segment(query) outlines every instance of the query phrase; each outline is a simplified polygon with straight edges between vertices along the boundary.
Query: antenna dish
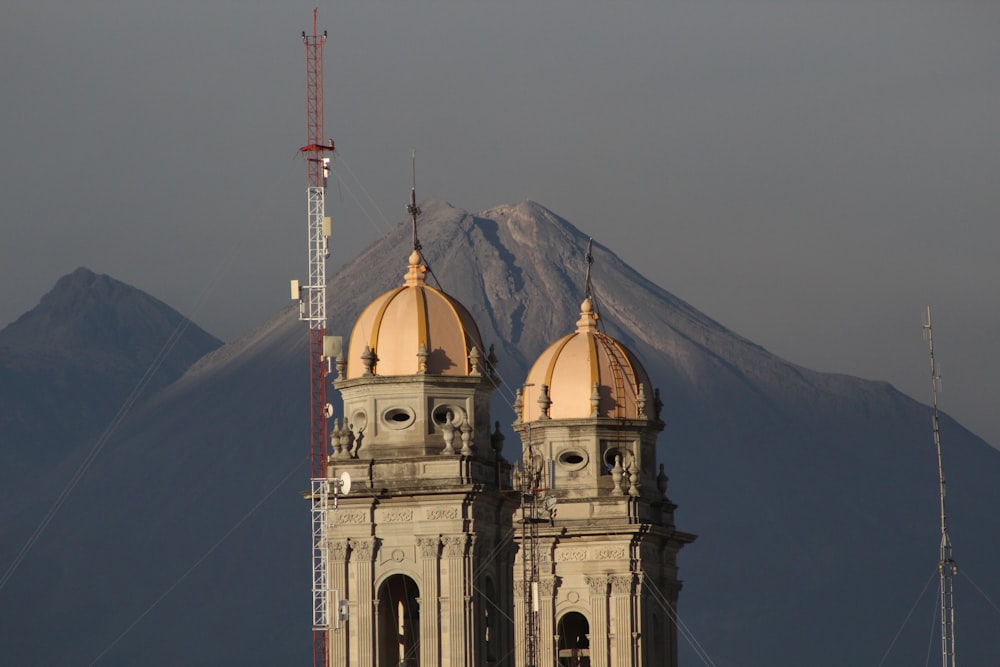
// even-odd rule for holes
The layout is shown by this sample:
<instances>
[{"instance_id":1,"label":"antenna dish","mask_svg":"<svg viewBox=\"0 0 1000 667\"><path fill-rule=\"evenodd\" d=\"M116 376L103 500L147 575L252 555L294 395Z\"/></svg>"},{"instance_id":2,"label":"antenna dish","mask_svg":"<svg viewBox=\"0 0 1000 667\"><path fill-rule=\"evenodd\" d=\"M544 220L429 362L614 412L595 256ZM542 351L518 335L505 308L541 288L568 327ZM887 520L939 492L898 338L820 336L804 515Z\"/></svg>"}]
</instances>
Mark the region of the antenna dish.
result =
<instances>
[{"instance_id":1,"label":"antenna dish","mask_svg":"<svg viewBox=\"0 0 1000 667\"><path fill-rule=\"evenodd\" d=\"M324 414L328 419L332 417L334 413L334 409L331 403L326 403L324 407Z\"/></svg>"},{"instance_id":2,"label":"antenna dish","mask_svg":"<svg viewBox=\"0 0 1000 667\"><path fill-rule=\"evenodd\" d=\"M343 495L348 495L352 487L352 482L350 474L345 470L340 476L339 493Z\"/></svg>"},{"instance_id":3,"label":"antenna dish","mask_svg":"<svg viewBox=\"0 0 1000 667\"><path fill-rule=\"evenodd\" d=\"M553 496L547 496L543 501L543 507L546 511L550 512L556 507L557 503L557 498Z\"/></svg>"}]
</instances>

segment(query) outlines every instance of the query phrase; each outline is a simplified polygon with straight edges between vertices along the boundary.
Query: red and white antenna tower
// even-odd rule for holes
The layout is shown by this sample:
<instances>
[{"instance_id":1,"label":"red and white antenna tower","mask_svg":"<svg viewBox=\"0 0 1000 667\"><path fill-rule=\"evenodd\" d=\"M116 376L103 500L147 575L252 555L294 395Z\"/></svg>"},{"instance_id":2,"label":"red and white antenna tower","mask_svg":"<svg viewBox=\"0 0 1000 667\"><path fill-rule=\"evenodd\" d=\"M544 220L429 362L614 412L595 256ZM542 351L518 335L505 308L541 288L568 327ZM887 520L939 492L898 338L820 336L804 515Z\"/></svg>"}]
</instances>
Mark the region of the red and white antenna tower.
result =
<instances>
[{"instance_id":1,"label":"red and white antenna tower","mask_svg":"<svg viewBox=\"0 0 1000 667\"><path fill-rule=\"evenodd\" d=\"M333 352L324 349L326 340L326 271L325 262L329 255L330 220L325 214L325 193L330 157L334 150L333 140L324 139L323 48L327 33L318 34L316 24L317 9L314 9L312 35L301 32L306 51L307 93L307 139L299 151L305 156L308 174L307 202L308 206L308 282L300 287L298 281L292 281L292 296L300 301L300 319L309 324L310 391L310 445L312 501L313 635L314 667L328 667L329 604L326 553L323 547L330 485L328 477L328 420L332 412L327 402L327 384L328 360Z\"/></svg>"}]
</instances>

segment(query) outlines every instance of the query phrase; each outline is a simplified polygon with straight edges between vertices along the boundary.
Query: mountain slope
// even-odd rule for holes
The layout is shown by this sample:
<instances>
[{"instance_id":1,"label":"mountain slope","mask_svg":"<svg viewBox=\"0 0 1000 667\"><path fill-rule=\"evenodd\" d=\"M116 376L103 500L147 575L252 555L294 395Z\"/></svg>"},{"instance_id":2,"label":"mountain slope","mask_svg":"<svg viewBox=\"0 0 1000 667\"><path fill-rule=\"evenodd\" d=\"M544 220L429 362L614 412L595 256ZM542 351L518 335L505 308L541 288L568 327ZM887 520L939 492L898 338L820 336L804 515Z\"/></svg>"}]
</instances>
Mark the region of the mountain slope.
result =
<instances>
[{"instance_id":1,"label":"mountain slope","mask_svg":"<svg viewBox=\"0 0 1000 667\"><path fill-rule=\"evenodd\" d=\"M936 477L928 409L885 384L811 371L783 361L644 279L598 243L592 277L607 331L633 347L664 396L668 426L660 441L660 459L666 462L679 528L701 535L679 558L685 584L679 611L718 666L877 664L936 562ZM292 306L240 339L209 354L127 421L0 597L0 653L17 657L18 665L55 663L231 665L308 662L310 649L308 510L297 493L307 485L308 374L305 330ZM478 320L485 344L496 343L505 387L494 396L494 414L508 435L505 455L516 459L520 445L510 434L510 399L536 355L577 321L585 276L585 237L566 221L531 201L470 214L435 199L424 203L419 233L427 260L443 288L463 302ZM990 560L1000 545L991 510L1000 504L1000 453L947 419L943 424L956 555L985 591L1000 591L1000 576ZM341 270L329 283L331 332L347 336L358 313L374 296L401 283L410 247L409 229L402 224ZM972 594L959 598L964 660L996 661L989 612L974 611ZM926 653L926 625L902 633L887 665L912 663ZM38 497L52 497L74 468L71 462L39 484ZM18 515L6 515L0 525L7 535L22 535L33 526ZM681 645L686 664L696 664L692 652ZM60 627L55 643L45 628Z\"/></svg>"},{"instance_id":2,"label":"mountain slope","mask_svg":"<svg viewBox=\"0 0 1000 667\"><path fill-rule=\"evenodd\" d=\"M111 277L80 268L58 280L37 306L0 331L0 460L3 464L0 481L29 477L37 468L51 463L103 429L148 372L147 384L138 399L149 397L178 378L197 359L222 344L164 303Z\"/></svg>"}]
</instances>

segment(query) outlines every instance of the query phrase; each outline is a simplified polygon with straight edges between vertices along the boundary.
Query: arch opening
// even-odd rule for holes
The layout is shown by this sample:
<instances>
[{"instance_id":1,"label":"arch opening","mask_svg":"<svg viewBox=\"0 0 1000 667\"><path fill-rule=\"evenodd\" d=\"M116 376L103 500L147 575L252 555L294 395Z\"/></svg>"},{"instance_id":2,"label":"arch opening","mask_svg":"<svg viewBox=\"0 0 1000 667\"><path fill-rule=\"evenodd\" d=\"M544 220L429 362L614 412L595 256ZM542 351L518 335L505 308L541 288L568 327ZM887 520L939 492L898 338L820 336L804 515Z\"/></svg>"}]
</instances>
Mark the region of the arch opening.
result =
<instances>
[{"instance_id":1,"label":"arch opening","mask_svg":"<svg viewBox=\"0 0 1000 667\"><path fill-rule=\"evenodd\" d=\"M379 667L420 667L420 643L419 588L413 580L405 575L395 574L385 580L379 588L377 600L378 618L377 628Z\"/></svg>"},{"instance_id":2,"label":"arch opening","mask_svg":"<svg viewBox=\"0 0 1000 667\"><path fill-rule=\"evenodd\" d=\"M586 617L578 612L569 612L560 619L558 625L558 667L591 667L590 650L589 623Z\"/></svg>"}]
</instances>

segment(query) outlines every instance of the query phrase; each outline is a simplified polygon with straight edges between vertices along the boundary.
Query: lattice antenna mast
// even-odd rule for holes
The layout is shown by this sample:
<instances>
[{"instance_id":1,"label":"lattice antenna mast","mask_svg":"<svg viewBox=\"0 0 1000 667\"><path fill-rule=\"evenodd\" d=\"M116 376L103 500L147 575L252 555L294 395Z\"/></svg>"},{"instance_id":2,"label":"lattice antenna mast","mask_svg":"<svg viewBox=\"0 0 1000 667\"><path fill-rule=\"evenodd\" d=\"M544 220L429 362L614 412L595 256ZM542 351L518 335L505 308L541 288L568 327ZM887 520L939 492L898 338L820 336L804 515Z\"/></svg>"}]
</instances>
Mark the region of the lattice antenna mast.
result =
<instances>
[{"instance_id":1,"label":"lattice antenna mast","mask_svg":"<svg viewBox=\"0 0 1000 667\"><path fill-rule=\"evenodd\" d=\"M527 442L522 457L522 473L520 477L521 520L522 576L526 618L524 639L525 667L537 667L539 636L539 566L537 513L538 515L537 493L540 480L532 447L531 428L529 423L527 435Z\"/></svg>"},{"instance_id":2,"label":"lattice antenna mast","mask_svg":"<svg viewBox=\"0 0 1000 667\"><path fill-rule=\"evenodd\" d=\"M954 620L954 578L957 574L957 565L953 559L952 546L947 527L947 516L945 503L946 493L946 483L944 475L939 423L938 395L940 378L934 355L931 310L928 305L926 312L926 321L923 327L928 341L931 371L933 404L932 419L933 437L937 455L939 488L940 532L939 566L942 662L942 667L956 667Z\"/></svg>"},{"instance_id":3,"label":"lattice antenna mast","mask_svg":"<svg viewBox=\"0 0 1000 667\"><path fill-rule=\"evenodd\" d=\"M325 214L325 192L329 171L330 156L334 150L333 140L324 138L323 47L327 37L326 30L320 35L317 30L317 9L313 10L312 35L301 32L306 54L306 144L299 149L307 162L308 282L301 288L296 280L292 284L292 295L299 300L300 318L309 325L310 409L310 447L312 506L313 632L314 667L328 667L329 599L326 554L324 546L330 491L328 475L328 420L333 412L327 402L327 376L329 360L333 353L332 339L326 341L326 260L329 255L330 220Z\"/></svg>"}]
</instances>

